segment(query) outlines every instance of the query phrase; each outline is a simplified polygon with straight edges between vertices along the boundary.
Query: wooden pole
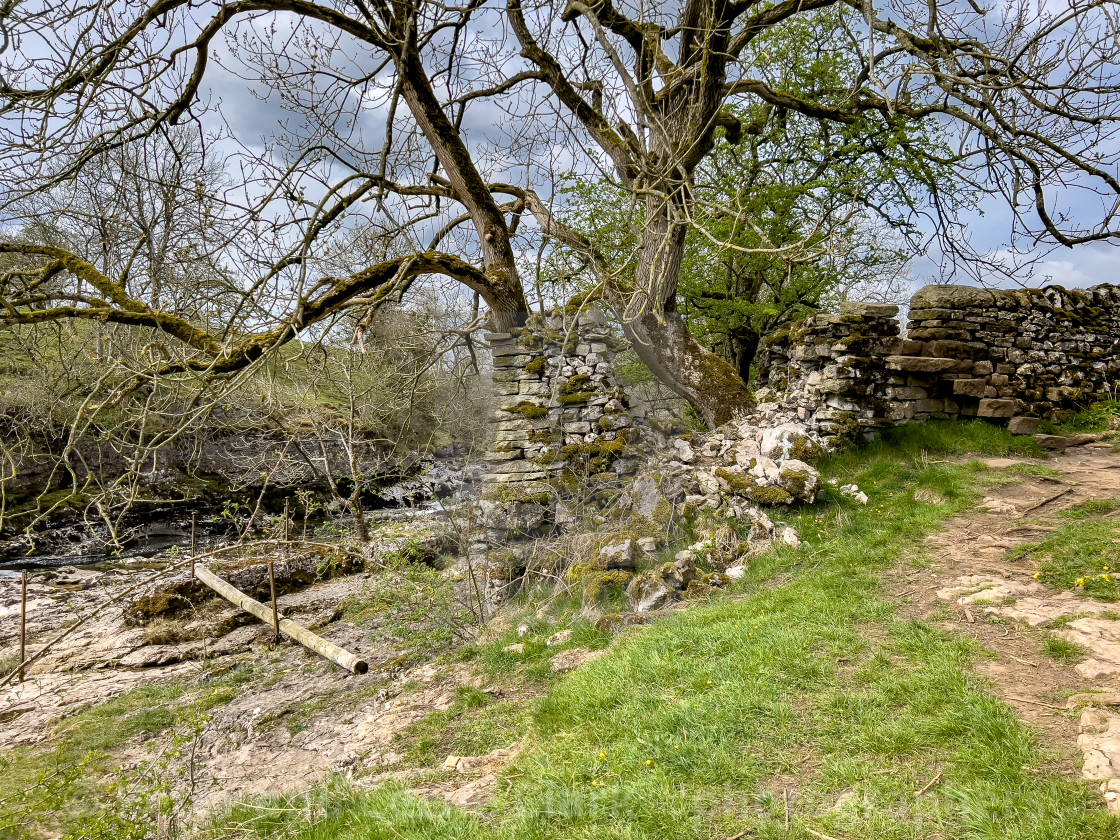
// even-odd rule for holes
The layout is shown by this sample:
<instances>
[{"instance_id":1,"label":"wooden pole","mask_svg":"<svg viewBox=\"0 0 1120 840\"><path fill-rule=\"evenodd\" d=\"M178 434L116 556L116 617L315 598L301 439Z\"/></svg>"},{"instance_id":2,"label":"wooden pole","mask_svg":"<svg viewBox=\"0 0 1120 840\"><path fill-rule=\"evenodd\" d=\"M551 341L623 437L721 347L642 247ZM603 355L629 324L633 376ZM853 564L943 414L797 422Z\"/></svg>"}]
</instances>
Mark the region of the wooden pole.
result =
<instances>
[{"instance_id":1,"label":"wooden pole","mask_svg":"<svg viewBox=\"0 0 1120 840\"><path fill-rule=\"evenodd\" d=\"M22 683L24 679L24 665L26 658L26 621L27 599L27 572L23 570L21 578L21 608L20 633L18 681Z\"/></svg>"},{"instance_id":2,"label":"wooden pole","mask_svg":"<svg viewBox=\"0 0 1120 840\"><path fill-rule=\"evenodd\" d=\"M313 651L355 674L365 674L369 668L368 662L327 640L323 639L290 619L279 620L278 626L281 632ZM198 566L196 572L198 579L227 600L258 618L263 622L268 623L270 619L268 607L244 594L217 576L205 566Z\"/></svg>"},{"instance_id":3,"label":"wooden pole","mask_svg":"<svg viewBox=\"0 0 1120 840\"><path fill-rule=\"evenodd\" d=\"M274 638L277 644L280 640L280 634L276 593L275 588L274 565L274 561L269 561L268 565L273 624L274 628Z\"/></svg>"},{"instance_id":4,"label":"wooden pole","mask_svg":"<svg viewBox=\"0 0 1120 840\"><path fill-rule=\"evenodd\" d=\"M195 575L195 560L197 553L197 510L192 513L191 540L191 578L194 579Z\"/></svg>"}]
</instances>

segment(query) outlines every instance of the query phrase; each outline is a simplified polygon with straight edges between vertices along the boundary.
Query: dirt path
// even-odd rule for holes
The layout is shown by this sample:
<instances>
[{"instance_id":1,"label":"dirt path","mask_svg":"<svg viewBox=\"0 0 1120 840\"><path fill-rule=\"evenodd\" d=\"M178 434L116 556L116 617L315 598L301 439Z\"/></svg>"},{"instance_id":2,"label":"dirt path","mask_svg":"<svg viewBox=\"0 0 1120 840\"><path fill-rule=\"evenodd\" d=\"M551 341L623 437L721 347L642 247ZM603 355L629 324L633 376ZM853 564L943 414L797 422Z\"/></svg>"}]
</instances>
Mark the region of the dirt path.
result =
<instances>
[{"instance_id":1,"label":"dirt path","mask_svg":"<svg viewBox=\"0 0 1120 840\"><path fill-rule=\"evenodd\" d=\"M1076 591L1059 591L1034 578L1044 557L1014 549L1038 543L1068 520L1057 516L1090 500L1120 499L1120 456L1110 444L1101 443L1073 448L1048 460L987 459L988 468L1007 471L1008 483L995 487L976 511L950 522L944 530L926 540L930 561L927 568L900 568L887 581L904 617L918 618L973 636L994 656L978 664L978 673L991 682L995 694L1013 706L1021 719L1036 730L1061 757L1050 771L1074 773L1100 782L1110 810L1120 813L1120 603L1098 600ZM1081 646L1086 655L1059 661L1049 654L1055 639ZM1058 471L1052 475L1028 475L1030 465Z\"/></svg>"}]
</instances>

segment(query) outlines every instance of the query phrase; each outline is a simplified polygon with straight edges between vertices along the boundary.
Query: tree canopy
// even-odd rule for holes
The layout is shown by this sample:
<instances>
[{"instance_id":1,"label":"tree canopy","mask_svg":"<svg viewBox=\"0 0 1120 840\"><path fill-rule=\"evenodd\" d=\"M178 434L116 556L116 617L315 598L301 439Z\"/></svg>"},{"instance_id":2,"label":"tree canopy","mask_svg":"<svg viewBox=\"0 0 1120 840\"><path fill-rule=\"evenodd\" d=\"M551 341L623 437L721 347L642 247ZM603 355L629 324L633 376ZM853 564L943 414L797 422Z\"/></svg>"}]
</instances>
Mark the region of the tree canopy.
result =
<instances>
[{"instance_id":1,"label":"tree canopy","mask_svg":"<svg viewBox=\"0 0 1120 840\"><path fill-rule=\"evenodd\" d=\"M529 313L524 267L540 236L581 255L645 364L715 424L750 404L749 392L734 367L696 342L680 312L680 278L690 230L722 247L734 244L722 225L749 213L708 215L701 175L725 148L799 124L792 138L828 137L823 149L851 149L867 178L846 197L867 207L886 206L864 191L905 159L905 176L921 186L905 213L931 220L947 250L970 256L953 210L959 196L991 194L1009 203L1025 241L1065 245L1117 239L1118 2L1014 3L989 8L970 2L818 0L687 0L653 7L610 0L469 0L459 5L415 0L63 0L7 6L0 66L0 199L10 223L50 221L50 196L90 170L147 143L173 146L174 126L191 123L219 155L231 181L214 194L235 224L214 256L236 305L224 321L174 309L150 280L134 283L140 257L118 270L81 242L59 245L12 235L0 248L20 260L0 281L0 328L70 319L113 322L160 332L178 348L136 371L138 378L231 373L343 312L369 312L388 289L404 290L417 276L442 275L465 285L486 301L495 329L516 325ZM557 172L575 170L608 178L641 208L642 229L624 266L564 222L551 187ZM262 140L232 131L224 98L234 86L282 107L286 115ZM804 65L775 60L774 49L810 50L823 31L839 48L821 50ZM376 231L376 247L352 252L345 245L360 231ZM832 184L843 184L844 155L828 154ZM154 243L137 227L138 256Z\"/></svg>"}]
</instances>

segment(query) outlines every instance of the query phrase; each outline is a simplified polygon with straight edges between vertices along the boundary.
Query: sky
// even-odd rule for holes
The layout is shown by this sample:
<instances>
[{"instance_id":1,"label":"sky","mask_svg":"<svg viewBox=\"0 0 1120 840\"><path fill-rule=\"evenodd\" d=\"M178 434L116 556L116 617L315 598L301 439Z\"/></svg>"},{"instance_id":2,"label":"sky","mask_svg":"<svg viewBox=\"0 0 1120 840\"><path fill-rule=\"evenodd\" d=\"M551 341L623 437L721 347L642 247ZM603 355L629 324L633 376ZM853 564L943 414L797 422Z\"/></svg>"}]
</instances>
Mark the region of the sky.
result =
<instances>
[{"instance_id":1,"label":"sky","mask_svg":"<svg viewBox=\"0 0 1120 840\"><path fill-rule=\"evenodd\" d=\"M1052 283L1072 288L1083 288L1102 283L1120 283L1120 247L1106 243L1093 243L1070 248L1041 245L1026 253L1011 254L1013 213L1001 197L995 196L983 197L978 208L965 214L963 218L974 249L998 257L1005 257L1022 265L1011 278L994 274L976 281L959 271L948 277L939 265L935 254L915 257L911 267L912 285L916 288L931 282L979 282L995 287L1039 286ZM238 135L247 142L265 126L276 126L283 117L281 108L274 102L262 102L248 95L243 82L228 76L218 81L215 89L225 104L224 111ZM468 110L463 132L469 137L499 140L503 129L503 113L497 108L482 100ZM1088 201L1070 208L1074 220L1080 216L1088 218L1093 208ZM524 170L514 165L508 178L515 181L524 179ZM555 152L563 169L566 151L557 146ZM547 183L539 183L538 188L542 195L551 189ZM371 124L379 124L379 114L370 113ZM1065 5L1061 0L1052 0L1051 5ZM1025 245L1021 239L1016 244L1022 250Z\"/></svg>"},{"instance_id":2,"label":"sky","mask_svg":"<svg viewBox=\"0 0 1120 840\"><path fill-rule=\"evenodd\" d=\"M275 95L263 100L251 93L248 84L223 68L226 47L218 40L215 44L218 59L209 66L209 95L219 103L227 126L248 149L263 149L265 137L280 128L282 122L293 114ZM1003 277L988 277L987 284L1000 286L1057 284L1075 288L1120 281L1120 249L1112 245L1097 243L1072 248L1042 248L1035 252L1036 262L1011 280ZM1009 254L1012 213L999 197L986 197L977 212L966 214L965 221L974 248L994 255ZM505 126L502 111L483 102L469 109L464 133L473 138L485 137L492 141L499 141ZM916 257L910 271L915 287L945 279L934 257ZM371 140L378 143L384 119L375 107L362 115ZM565 166L564 151L558 146L556 150L560 170ZM951 277L953 282L969 282L962 273ZM516 165L511 180L522 180L525 176L516 177ZM546 183L540 183L542 193L550 189Z\"/></svg>"}]
</instances>

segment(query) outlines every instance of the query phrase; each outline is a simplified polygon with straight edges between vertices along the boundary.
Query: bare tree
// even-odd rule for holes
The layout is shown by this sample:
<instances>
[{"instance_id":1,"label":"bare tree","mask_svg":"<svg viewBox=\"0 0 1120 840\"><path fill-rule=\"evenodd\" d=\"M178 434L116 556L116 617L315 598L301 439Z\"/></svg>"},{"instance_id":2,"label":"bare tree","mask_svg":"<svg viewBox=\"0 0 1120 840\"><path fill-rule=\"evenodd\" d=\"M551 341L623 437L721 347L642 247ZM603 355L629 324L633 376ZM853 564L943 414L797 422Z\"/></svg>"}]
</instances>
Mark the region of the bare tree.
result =
<instances>
[{"instance_id":1,"label":"bare tree","mask_svg":"<svg viewBox=\"0 0 1120 840\"><path fill-rule=\"evenodd\" d=\"M448 276L482 296L497 330L517 325L529 311L518 261L531 237L543 235L581 253L646 365L715 424L750 404L749 392L734 368L697 344L677 310L677 285L687 230L698 223L693 176L721 136L731 143L761 128L734 115L755 106L763 125L790 113L865 130L872 143L913 122L933 124L946 140L940 149L913 149L913 165L952 165L965 189L1004 196L1016 213L1019 234L1063 245L1116 239L1117 177L1117 0L1038 4L1024 0L988 10L977 4L855 0L693 0L656 6L600 0L446 4L416 0L234 0L64 3L16 6L5 23L14 45L0 58L5 207L56 187L119 149L164 135L177 123L220 116L211 85L216 62L260 96L281 102L291 116L265 145L228 158L243 185L237 204L249 222L224 264L237 275L233 311L223 309L224 324L175 311L67 247L8 240L0 250L31 258L27 266L4 276L0 327L75 318L145 327L179 340L180 352L136 371L135 386L153 376L231 373L345 310L363 311L425 273ZM561 164L599 170L636 195L645 211L632 271L622 271L561 222L542 181ZM775 74L767 55L790 27L825 11L834 14L836 35L851 44L845 85L798 86ZM384 256L343 276L324 275L316 266L342 231L367 226L381 233ZM956 234L947 196L934 191L923 209L948 234ZM1067 209L1070 188L1090 196L1076 219ZM946 236L946 248L968 252L961 236Z\"/></svg>"}]
</instances>

